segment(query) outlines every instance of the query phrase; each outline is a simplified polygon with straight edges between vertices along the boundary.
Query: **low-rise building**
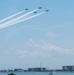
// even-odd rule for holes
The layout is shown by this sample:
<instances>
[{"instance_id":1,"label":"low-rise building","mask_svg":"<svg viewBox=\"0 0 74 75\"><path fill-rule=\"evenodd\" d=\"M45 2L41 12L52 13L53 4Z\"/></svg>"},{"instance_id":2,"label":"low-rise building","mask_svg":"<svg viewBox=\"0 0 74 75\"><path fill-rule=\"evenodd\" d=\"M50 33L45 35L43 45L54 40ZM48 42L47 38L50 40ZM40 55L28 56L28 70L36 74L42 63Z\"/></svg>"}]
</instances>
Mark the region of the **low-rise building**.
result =
<instances>
[{"instance_id":1,"label":"low-rise building","mask_svg":"<svg viewBox=\"0 0 74 75\"><path fill-rule=\"evenodd\" d=\"M24 72L24 69L14 69L14 72Z\"/></svg>"},{"instance_id":2,"label":"low-rise building","mask_svg":"<svg viewBox=\"0 0 74 75\"><path fill-rule=\"evenodd\" d=\"M48 69L43 67L39 67L37 68L28 68L28 71L46 71Z\"/></svg>"},{"instance_id":3,"label":"low-rise building","mask_svg":"<svg viewBox=\"0 0 74 75\"><path fill-rule=\"evenodd\" d=\"M74 65L72 66L63 66L62 69L64 71L74 71Z\"/></svg>"}]
</instances>

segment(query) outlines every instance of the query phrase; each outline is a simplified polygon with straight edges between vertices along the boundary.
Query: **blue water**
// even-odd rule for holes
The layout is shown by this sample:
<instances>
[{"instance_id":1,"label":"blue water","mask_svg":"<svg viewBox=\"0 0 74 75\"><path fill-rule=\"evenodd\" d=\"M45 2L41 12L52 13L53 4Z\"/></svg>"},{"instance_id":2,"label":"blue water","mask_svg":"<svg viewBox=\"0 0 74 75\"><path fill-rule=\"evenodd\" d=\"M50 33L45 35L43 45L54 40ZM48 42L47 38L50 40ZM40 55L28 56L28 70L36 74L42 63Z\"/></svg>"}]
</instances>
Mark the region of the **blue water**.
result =
<instances>
[{"instance_id":1,"label":"blue water","mask_svg":"<svg viewBox=\"0 0 74 75\"><path fill-rule=\"evenodd\" d=\"M30 72L32 73L28 72L26 73L14 73L17 75L51 75L48 73L37 73L39 72L35 73L37 72L34 73ZM53 73L53 75L74 75L74 73ZM0 73L0 75L8 75L8 73Z\"/></svg>"}]
</instances>

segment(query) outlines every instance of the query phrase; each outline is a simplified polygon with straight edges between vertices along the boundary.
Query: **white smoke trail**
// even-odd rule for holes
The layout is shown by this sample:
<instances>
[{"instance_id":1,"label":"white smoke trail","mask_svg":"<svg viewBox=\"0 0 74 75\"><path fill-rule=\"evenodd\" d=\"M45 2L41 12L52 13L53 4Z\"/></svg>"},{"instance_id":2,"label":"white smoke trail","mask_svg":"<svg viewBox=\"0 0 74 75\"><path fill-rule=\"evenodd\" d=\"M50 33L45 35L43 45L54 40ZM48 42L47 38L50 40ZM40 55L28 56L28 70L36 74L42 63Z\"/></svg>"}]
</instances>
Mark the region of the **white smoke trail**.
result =
<instances>
[{"instance_id":1,"label":"white smoke trail","mask_svg":"<svg viewBox=\"0 0 74 75\"><path fill-rule=\"evenodd\" d=\"M27 20L38 16L43 14L44 12L37 14L27 18L23 18L23 19L16 21L18 22L11 23L8 25L2 25L1 24L0 29L5 28L12 25L22 22Z\"/></svg>"},{"instance_id":2,"label":"white smoke trail","mask_svg":"<svg viewBox=\"0 0 74 75\"><path fill-rule=\"evenodd\" d=\"M24 11L19 12L8 17L0 21L0 23L1 23L5 21L18 15L24 12L26 10L22 10Z\"/></svg>"},{"instance_id":3,"label":"white smoke trail","mask_svg":"<svg viewBox=\"0 0 74 75\"><path fill-rule=\"evenodd\" d=\"M16 22L12 23L12 25L15 24L22 22L27 20L38 16L43 14L45 12L41 12L41 13L34 15L30 17L21 19Z\"/></svg>"},{"instance_id":4,"label":"white smoke trail","mask_svg":"<svg viewBox=\"0 0 74 75\"><path fill-rule=\"evenodd\" d=\"M23 18L24 16L26 19L27 16L35 11L39 10L38 9L34 9L36 10L31 11L28 13L18 17L8 21L3 23L4 24L0 24L0 27L6 25L8 25L17 21Z\"/></svg>"}]
</instances>

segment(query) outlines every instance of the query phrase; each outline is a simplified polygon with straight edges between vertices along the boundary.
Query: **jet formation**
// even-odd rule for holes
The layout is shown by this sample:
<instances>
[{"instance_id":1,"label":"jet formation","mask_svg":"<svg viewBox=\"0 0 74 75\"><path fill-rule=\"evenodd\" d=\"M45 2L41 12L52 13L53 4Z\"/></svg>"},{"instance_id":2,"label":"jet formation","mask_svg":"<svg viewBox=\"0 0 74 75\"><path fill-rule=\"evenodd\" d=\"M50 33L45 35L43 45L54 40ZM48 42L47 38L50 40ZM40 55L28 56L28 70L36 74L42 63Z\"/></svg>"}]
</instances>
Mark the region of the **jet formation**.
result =
<instances>
[{"instance_id":1,"label":"jet formation","mask_svg":"<svg viewBox=\"0 0 74 75\"><path fill-rule=\"evenodd\" d=\"M8 27L12 25L14 25L21 22L34 18L43 14L46 12L50 12L49 11L47 8L44 12L42 8L43 7L37 7L39 8L35 9L26 13L23 12L30 10L28 9L30 8L24 8L26 9L19 12L9 16L1 20L0 21L0 29L2 29ZM39 9L40 12L38 12L38 9ZM41 9L42 9L42 10L41 11Z\"/></svg>"},{"instance_id":2,"label":"jet formation","mask_svg":"<svg viewBox=\"0 0 74 75\"><path fill-rule=\"evenodd\" d=\"M42 7L38 7L38 9L42 9ZM36 14L38 12L36 11L33 13ZM48 8L47 10L44 11L49 12ZM26 8L25 11L26 9L26 11L30 9Z\"/></svg>"}]
</instances>

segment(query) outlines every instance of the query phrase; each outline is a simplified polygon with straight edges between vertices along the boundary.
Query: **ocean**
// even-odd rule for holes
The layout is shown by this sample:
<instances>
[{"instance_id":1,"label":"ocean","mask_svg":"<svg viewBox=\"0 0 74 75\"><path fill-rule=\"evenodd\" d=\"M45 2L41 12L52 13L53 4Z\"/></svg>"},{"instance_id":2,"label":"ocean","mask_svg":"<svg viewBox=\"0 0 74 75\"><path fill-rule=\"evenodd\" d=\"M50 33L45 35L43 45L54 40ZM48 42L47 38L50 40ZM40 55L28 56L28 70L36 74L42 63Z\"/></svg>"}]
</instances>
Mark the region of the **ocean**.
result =
<instances>
[{"instance_id":1,"label":"ocean","mask_svg":"<svg viewBox=\"0 0 74 75\"><path fill-rule=\"evenodd\" d=\"M25 72L23 73L14 73L17 75L51 75L50 73L46 73L34 72ZM52 75L74 75L74 73L53 73ZM0 75L8 75L8 73L0 73Z\"/></svg>"}]
</instances>

